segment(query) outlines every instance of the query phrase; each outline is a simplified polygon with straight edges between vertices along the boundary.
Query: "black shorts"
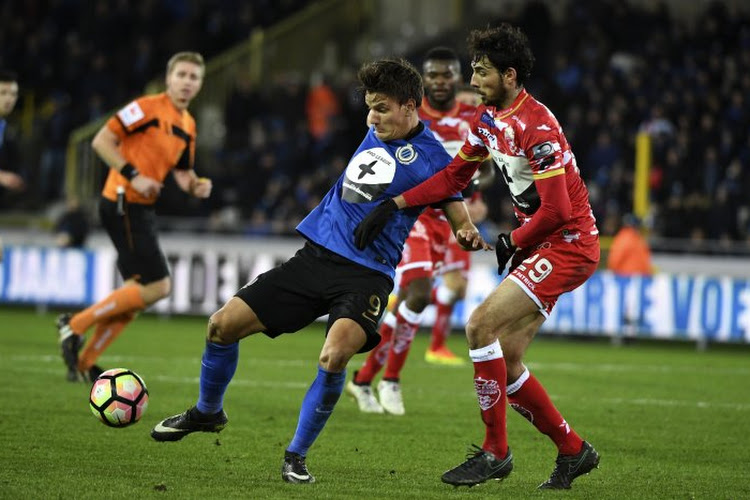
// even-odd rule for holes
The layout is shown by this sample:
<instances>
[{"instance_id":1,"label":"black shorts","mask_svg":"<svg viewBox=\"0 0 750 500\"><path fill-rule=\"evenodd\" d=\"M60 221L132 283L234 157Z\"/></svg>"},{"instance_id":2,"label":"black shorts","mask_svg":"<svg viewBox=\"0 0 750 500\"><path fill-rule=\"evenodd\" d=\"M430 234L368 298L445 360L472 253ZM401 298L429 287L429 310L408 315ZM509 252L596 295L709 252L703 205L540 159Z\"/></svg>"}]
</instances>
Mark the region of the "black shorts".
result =
<instances>
[{"instance_id":1,"label":"black shorts","mask_svg":"<svg viewBox=\"0 0 750 500\"><path fill-rule=\"evenodd\" d=\"M378 323L387 306L389 294L393 288L393 280L386 275L353 262L308 241L292 258L280 266L262 274L239 290L236 295L250 306L267 329L264 333L271 338L300 330L325 314L329 314L327 331L338 318L348 318L357 322L364 330L367 336L366 345L358 352L368 352L380 343Z\"/></svg>"},{"instance_id":2,"label":"black shorts","mask_svg":"<svg viewBox=\"0 0 750 500\"><path fill-rule=\"evenodd\" d=\"M116 203L105 198L101 198L99 206L100 219L118 253L117 265L123 279L137 279L142 285L157 281L169 276L169 271L166 258L159 245L156 230L156 217L154 207L149 205L129 204L124 204L124 214L118 214Z\"/></svg>"}]
</instances>

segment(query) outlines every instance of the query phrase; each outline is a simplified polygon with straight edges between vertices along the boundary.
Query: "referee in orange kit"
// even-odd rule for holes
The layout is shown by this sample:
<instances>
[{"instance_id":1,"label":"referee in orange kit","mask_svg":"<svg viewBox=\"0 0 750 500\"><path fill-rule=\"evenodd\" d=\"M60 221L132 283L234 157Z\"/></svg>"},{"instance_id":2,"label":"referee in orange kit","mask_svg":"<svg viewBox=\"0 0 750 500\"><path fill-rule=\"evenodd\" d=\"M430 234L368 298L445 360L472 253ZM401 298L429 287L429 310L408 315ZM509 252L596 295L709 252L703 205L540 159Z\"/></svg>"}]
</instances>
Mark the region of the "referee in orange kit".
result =
<instances>
[{"instance_id":1,"label":"referee in orange kit","mask_svg":"<svg viewBox=\"0 0 750 500\"><path fill-rule=\"evenodd\" d=\"M205 68L202 56L195 52L180 52L171 57L167 65L165 93L139 97L119 110L98 132L92 142L92 147L110 169L102 194L99 208L100 218L118 253L117 264L124 281L123 285L99 302L75 314L62 314L57 321L59 339L69 381L93 381L103 370L95 364L99 356L135 317L138 312L170 294L171 284L167 262L157 238L154 205L161 191L165 177L171 172L179 188L197 198L208 198L213 185L209 179L198 177L193 169L195 152L196 124L187 107L201 89ZM95 331L79 355L85 333L95 324Z\"/></svg>"}]
</instances>

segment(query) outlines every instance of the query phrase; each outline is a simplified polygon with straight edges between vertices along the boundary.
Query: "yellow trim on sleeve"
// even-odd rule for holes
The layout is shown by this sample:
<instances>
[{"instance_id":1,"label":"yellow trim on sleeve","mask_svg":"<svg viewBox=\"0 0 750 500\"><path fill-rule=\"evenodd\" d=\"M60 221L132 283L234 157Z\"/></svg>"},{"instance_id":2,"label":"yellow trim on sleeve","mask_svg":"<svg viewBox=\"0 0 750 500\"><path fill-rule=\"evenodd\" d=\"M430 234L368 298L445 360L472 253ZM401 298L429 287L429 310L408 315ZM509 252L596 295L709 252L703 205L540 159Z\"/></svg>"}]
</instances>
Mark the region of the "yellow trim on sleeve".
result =
<instances>
[{"instance_id":1,"label":"yellow trim on sleeve","mask_svg":"<svg viewBox=\"0 0 750 500\"><path fill-rule=\"evenodd\" d=\"M538 174L533 174L532 176L534 180L540 180L553 177L559 175L565 175L565 168L559 168L547 172L543 172Z\"/></svg>"},{"instance_id":2,"label":"yellow trim on sleeve","mask_svg":"<svg viewBox=\"0 0 750 500\"><path fill-rule=\"evenodd\" d=\"M459 155L464 161L473 162L482 162L486 159L488 155L482 156L466 156L462 150L459 150L458 156Z\"/></svg>"}]
</instances>

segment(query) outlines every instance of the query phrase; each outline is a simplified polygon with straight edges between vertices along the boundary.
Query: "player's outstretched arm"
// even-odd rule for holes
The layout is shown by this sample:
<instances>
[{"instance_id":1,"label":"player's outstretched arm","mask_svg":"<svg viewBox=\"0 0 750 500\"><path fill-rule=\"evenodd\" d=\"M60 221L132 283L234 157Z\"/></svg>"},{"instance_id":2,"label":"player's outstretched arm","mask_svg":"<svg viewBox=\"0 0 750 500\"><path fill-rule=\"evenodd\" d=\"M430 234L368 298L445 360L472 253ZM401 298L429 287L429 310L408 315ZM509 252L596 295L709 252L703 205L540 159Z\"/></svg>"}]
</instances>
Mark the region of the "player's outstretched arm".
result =
<instances>
[{"instance_id":1,"label":"player's outstretched arm","mask_svg":"<svg viewBox=\"0 0 750 500\"><path fill-rule=\"evenodd\" d=\"M400 209L399 208L393 198L388 198L375 207L356 227L354 233L355 245L359 250L363 250L372 243L375 239L382 231L393 213Z\"/></svg>"},{"instance_id":2,"label":"player's outstretched arm","mask_svg":"<svg viewBox=\"0 0 750 500\"><path fill-rule=\"evenodd\" d=\"M492 247L484 241L478 230L471 220L467 206L463 201L456 200L444 203L442 207L451 225L451 227L458 242L464 249L469 251L484 250L492 250Z\"/></svg>"}]
</instances>

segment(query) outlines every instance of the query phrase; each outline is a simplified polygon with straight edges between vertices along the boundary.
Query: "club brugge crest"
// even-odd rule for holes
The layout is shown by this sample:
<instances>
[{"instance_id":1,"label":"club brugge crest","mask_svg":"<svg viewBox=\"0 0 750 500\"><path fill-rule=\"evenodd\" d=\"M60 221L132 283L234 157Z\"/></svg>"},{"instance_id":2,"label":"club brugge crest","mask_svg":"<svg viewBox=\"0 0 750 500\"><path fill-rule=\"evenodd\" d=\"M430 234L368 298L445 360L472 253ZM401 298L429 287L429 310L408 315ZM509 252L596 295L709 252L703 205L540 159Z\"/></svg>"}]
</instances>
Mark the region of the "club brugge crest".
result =
<instances>
[{"instance_id":1,"label":"club brugge crest","mask_svg":"<svg viewBox=\"0 0 750 500\"><path fill-rule=\"evenodd\" d=\"M489 380L478 377L474 379L475 389L480 407L482 410L486 410L494 406L498 401L500 397L500 392L497 380Z\"/></svg>"},{"instance_id":2,"label":"club brugge crest","mask_svg":"<svg viewBox=\"0 0 750 500\"><path fill-rule=\"evenodd\" d=\"M352 203L368 203L378 198L390 184L395 176L396 162L386 149L378 147L364 150L355 155L351 160L346 169L342 196L343 200Z\"/></svg>"},{"instance_id":3,"label":"club brugge crest","mask_svg":"<svg viewBox=\"0 0 750 500\"><path fill-rule=\"evenodd\" d=\"M416 160L418 155L414 148L410 143L405 146L399 147L396 151L396 157L401 164L407 165L412 163Z\"/></svg>"}]
</instances>

